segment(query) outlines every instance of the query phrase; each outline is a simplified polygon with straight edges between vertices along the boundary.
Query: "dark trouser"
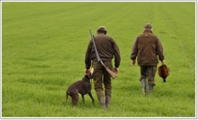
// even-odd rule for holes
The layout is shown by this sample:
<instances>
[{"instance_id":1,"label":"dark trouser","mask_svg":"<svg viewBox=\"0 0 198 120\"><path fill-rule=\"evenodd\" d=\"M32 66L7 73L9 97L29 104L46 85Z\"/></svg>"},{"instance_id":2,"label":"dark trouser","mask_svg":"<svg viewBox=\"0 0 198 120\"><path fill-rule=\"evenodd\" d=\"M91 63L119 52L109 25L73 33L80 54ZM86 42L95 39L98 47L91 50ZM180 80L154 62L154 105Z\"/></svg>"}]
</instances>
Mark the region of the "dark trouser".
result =
<instances>
[{"instance_id":1,"label":"dark trouser","mask_svg":"<svg viewBox=\"0 0 198 120\"><path fill-rule=\"evenodd\" d=\"M151 94L153 90L154 85L155 87L154 79L156 71L157 66L140 66L141 78L140 79L142 86L142 93L145 94L146 94L146 80L148 77L148 93Z\"/></svg>"},{"instance_id":2,"label":"dark trouser","mask_svg":"<svg viewBox=\"0 0 198 120\"><path fill-rule=\"evenodd\" d=\"M148 79L148 84L151 85L155 85L154 80L154 79L156 72L157 66L140 66L140 70L141 74L140 80L145 79L149 78Z\"/></svg>"},{"instance_id":3,"label":"dark trouser","mask_svg":"<svg viewBox=\"0 0 198 120\"><path fill-rule=\"evenodd\" d=\"M110 90L112 88L111 83L111 77L104 67L99 63L97 62L93 62L94 73L93 75L94 83L94 87L96 91L100 90L104 91L103 90L102 84L104 83L104 85L105 89L109 89ZM108 68L112 70L112 62L104 62L104 63Z\"/></svg>"}]
</instances>

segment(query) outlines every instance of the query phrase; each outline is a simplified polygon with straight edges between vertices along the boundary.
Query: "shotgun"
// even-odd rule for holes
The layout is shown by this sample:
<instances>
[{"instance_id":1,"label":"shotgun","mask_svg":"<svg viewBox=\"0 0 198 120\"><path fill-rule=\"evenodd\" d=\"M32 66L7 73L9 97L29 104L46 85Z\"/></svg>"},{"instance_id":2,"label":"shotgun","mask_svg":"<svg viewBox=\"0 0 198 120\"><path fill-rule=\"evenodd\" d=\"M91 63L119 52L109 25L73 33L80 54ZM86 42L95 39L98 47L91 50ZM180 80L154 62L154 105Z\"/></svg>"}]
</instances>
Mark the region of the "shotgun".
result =
<instances>
[{"instance_id":1,"label":"shotgun","mask_svg":"<svg viewBox=\"0 0 198 120\"><path fill-rule=\"evenodd\" d=\"M106 70L110 75L112 78L116 78L118 76L106 66L105 65L101 59L98 53L94 39L94 35L93 37L92 32L90 28L90 33L94 47L94 48L96 55L97 61L100 62L100 63Z\"/></svg>"}]
</instances>

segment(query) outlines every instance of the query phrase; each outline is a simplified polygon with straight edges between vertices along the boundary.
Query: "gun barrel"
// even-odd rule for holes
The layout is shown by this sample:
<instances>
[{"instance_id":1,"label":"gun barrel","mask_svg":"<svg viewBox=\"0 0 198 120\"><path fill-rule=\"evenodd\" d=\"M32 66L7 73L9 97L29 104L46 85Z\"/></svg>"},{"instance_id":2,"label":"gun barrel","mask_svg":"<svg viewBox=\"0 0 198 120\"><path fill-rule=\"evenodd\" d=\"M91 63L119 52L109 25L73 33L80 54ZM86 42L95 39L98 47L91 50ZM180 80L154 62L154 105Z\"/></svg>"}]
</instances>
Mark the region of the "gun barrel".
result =
<instances>
[{"instance_id":1,"label":"gun barrel","mask_svg":"<svg viewBox=\"0 0 198 120\"><path fill-rule=\"evenodd\" d=\"M90 28L90 33L94 47L95 54L96 54L97 61L100 62L101 60L98 53L94 39L94 37Z\"/></svg>"}]
</instances>

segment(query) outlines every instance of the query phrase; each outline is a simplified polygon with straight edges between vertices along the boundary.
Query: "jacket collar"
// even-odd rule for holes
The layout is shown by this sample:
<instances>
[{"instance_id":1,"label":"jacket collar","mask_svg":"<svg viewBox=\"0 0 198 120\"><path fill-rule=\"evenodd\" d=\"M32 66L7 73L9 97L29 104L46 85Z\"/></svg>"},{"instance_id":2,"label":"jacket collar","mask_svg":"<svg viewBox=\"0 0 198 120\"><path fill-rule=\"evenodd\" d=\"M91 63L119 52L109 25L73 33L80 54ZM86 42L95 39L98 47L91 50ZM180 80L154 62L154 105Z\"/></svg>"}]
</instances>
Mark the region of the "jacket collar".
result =
<instances>
[{"instance_id":1,"label":"jacket collar","mask_svg":"<svg viewBox=\"0 0 198 120\"><path fill-rule=\"evenodd\" d=\"M143 34L144 33L152 33L152 34L154 33L150 30L144 30Z\"/></svg>"}]
</instances>

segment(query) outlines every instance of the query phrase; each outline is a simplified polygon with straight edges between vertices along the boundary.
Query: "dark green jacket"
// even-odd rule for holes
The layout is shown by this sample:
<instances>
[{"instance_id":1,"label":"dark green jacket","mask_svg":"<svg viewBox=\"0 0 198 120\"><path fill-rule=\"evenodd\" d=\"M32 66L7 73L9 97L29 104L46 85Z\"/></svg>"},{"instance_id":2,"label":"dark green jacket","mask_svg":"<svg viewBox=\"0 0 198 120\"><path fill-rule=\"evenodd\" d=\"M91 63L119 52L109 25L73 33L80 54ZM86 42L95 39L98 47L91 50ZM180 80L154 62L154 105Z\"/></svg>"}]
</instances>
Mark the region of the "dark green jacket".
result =
<instances>
[{"instance_id":1,"label":"dark green jacket","mask_svg":"<svg viewBox=\"0 0 198 120\"><path fill-rule=\"evenodd\" d=\"M114 56L114 64L115 62L114 66L116 67L119 67L121 59L120 54L119 48L116 42L111 37L104 34L100 34L95 36L94 37L94 38L98 52L99 55L102 61L105 62L112 61L112 60ZM91 60L96 61L97 61L96 56L94 49L94 47L91 39L90 41L86 51L85 60L86 69L89 69L91 65Z\"/></svg>"},{"instance_id":2,"label":"dark green jacket","mask_svg":"<svg viewBox=\"0 0 198 120\"><path fill-rule=\"evenodd\" d=\"M160 41L157 36L152 33L152 31L149 31L147 30L142 33L144 34L139 35L136 40L132 48L132 52L130 58L133 60L135 60L137 56L138 61L138 65L143 66L156 66L158 64L158 60L157 55L159 56L159 60L164 60L163 49L162 45L161 45Z\"/></svg>"}]
</instances>

